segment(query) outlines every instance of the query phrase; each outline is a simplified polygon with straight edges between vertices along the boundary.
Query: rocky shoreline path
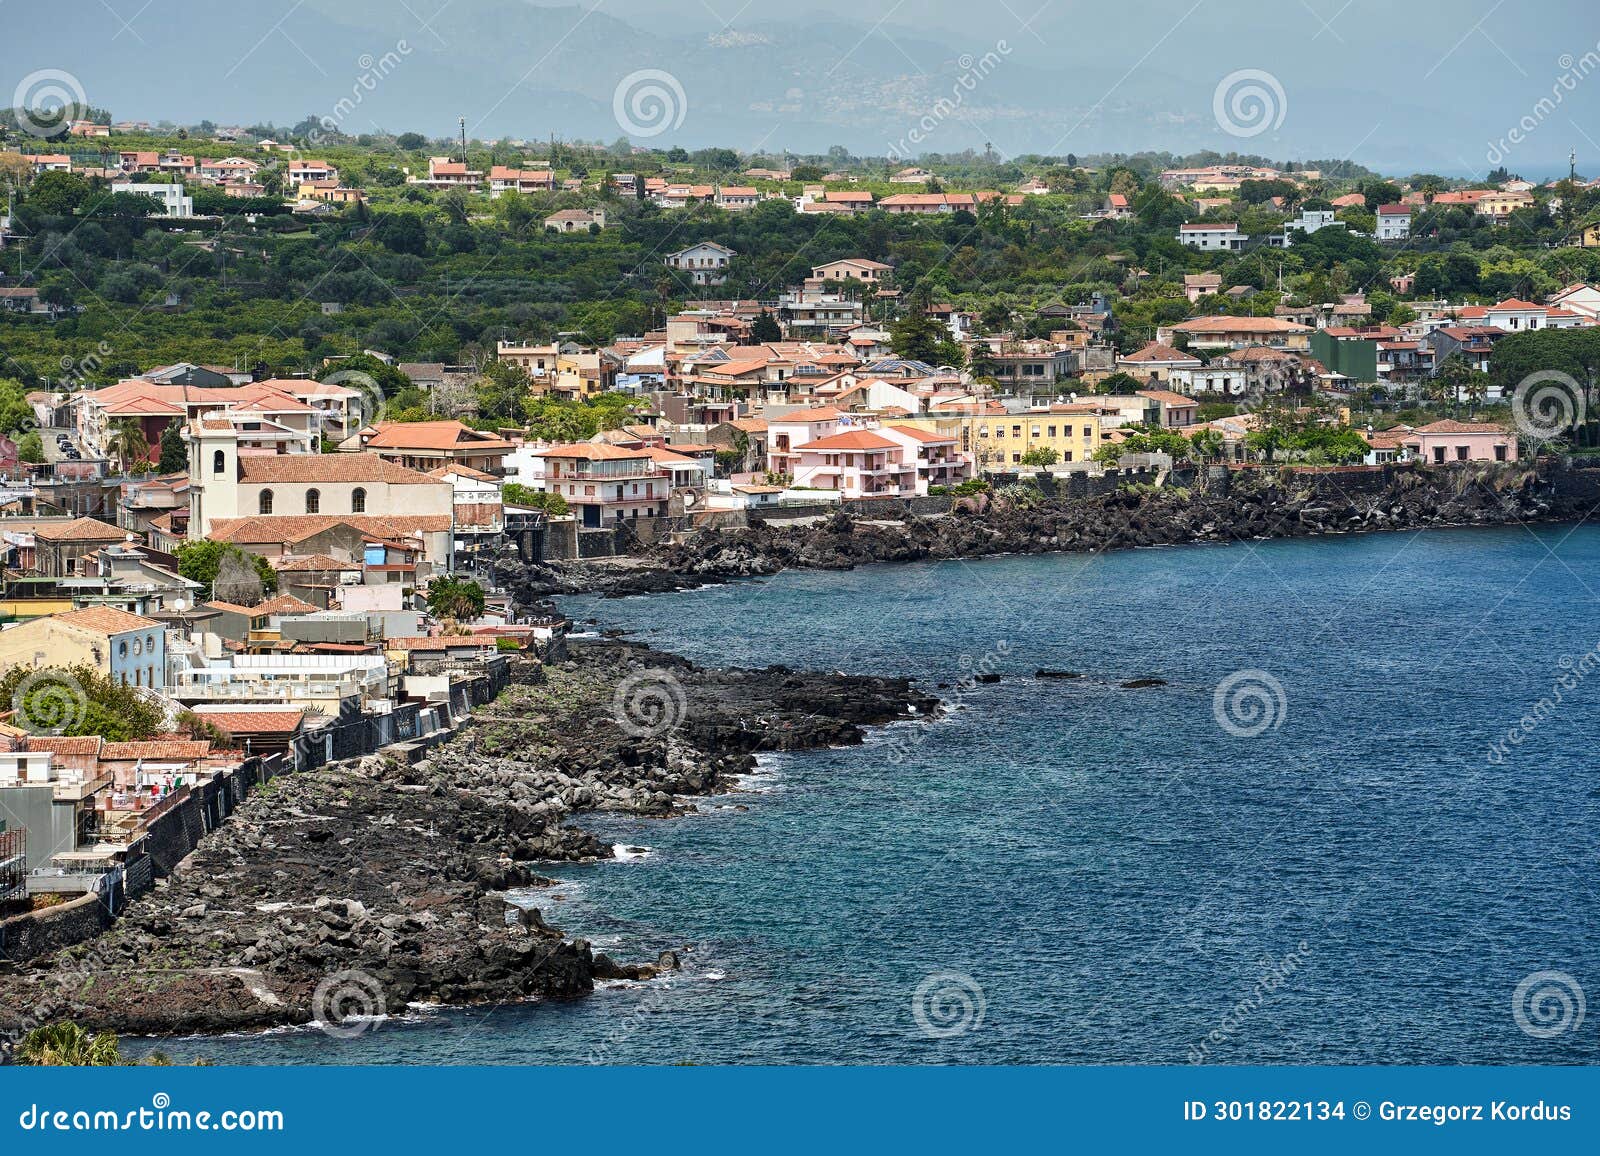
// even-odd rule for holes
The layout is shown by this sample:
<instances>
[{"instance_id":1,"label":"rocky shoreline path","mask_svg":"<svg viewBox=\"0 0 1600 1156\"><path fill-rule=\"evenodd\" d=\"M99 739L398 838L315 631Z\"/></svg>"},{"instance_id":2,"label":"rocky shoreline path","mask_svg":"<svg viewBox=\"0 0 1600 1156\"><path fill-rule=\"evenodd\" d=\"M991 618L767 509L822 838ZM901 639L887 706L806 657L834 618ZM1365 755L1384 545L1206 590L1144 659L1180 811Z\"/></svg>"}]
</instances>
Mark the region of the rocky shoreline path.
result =
<instances>
[{"instance_id":1,"label":"rocky shoreline path","mask_svg":"<svg viewBox=\"0 0 1600 1156\"><path fill-rule=\"evenodd\" d=\"M546 923L538 905L511 904L506 892L546 884L535 869L539 862L612 859L612 849L565 821L576 812L609 810L668 817L685 810L691 797L729 790L731 777L754 769L756 752L858 743L867 727L937 712L939 701L902 679L768 669L707 669L635 642L575 642L565 662L521 665L506 692L422 762L410 765L378 755L276 778L255 794L172 873L98 938L0 973L0 1038L41 1023L69 1019L89 1029L153 1035L244 1030L318 1022L337 1032L419 1002L458 1005L582 997L599 979L647 978L677 963L667 943L657 961L620 964Z\"/></svg>"},{"instance_id":2,"label":"rocky shoreline path","mask_svg":"<svg viewBox=\"0 0 1600 1156\"><path fill-rule=\"evenodd\" d=\"M846 569L865 564L1060 552L1085 552L1192 543L1216 543L1434 527L1507 525L1581 519L1595 504L1560 494L1529 465L1487 463L1458 470L1394 469L1379 487L1352 484L1366 479L1260 471L1235 473L1224 485L1197 488L1132 485L1101 496L1071 498L1018 485L956 501L950 513L932 516L845 513L794 523L755 522L742 527L699 530L685 540L662 544L640 556L539 566L503 563L496 579L527 602L549 594L597 593L612 597L664 592L774 574L786 569Z\"/></svg>"}]
</instances>

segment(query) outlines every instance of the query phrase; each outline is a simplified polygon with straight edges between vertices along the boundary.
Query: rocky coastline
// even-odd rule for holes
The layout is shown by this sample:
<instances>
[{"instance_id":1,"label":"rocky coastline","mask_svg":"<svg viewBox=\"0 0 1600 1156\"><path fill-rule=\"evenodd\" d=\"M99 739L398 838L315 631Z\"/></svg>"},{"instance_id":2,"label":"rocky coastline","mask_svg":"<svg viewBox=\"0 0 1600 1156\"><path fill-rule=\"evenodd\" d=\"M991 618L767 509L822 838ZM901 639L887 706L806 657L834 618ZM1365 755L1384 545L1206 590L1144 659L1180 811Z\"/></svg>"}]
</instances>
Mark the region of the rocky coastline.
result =
<instances>
[{"instance_id":1,"label":"rocky coastline","mask_svg":"<svg viewBox=\"0 0 1600 1156\"><path fill-rule=\"evenodd\" d=\"M566 661L521 665L506 692L424 760L412 765L378 755L273 779L100 937L25 965L0 965L0 1038L52 1020L72 1020L89 1029L153 1035L249 1030L308 1023L355 1024L420 1003L455 1005L578 998L605 979L648 978L679 964L671 943L649 962L619 963L549 924L537 900L540 863L609 860L613 850L567 820L577 812L613 810L669 818L699 796L727 791L755 765L756 752L860 743L867 727L937 712L939 701L902 679L764 669L707 669L636 643L576 640Z\"/></svg>"},{"instance_id":2,"label":"rocky coastline","mask_svg":"<svg viewBox=\"0 0 1600 1156\"><path fill-rule=\"evenodd\" d=\"M956 501L949 513L934 516L837 513L804 523L754 521L747 527L701 529L682 541L663 544L640 556L529 567L505 565L496 577L526 600L553 593L597 593L613 597L663 592L774 574L786 569L847 569L864 564L1059 552L1088 552L1191 543L1218 543L1433 527L1500 525L1582 519L1593 504L1561 493L1531 466L1486 464L1465 469L1394 469L1371 485L1373 474L1312 474L1266 470L1229 473L1224 482L1198 486L1130 486L1093 497L1072 497L1015 487Z\"/></svg>"}]
</instances>

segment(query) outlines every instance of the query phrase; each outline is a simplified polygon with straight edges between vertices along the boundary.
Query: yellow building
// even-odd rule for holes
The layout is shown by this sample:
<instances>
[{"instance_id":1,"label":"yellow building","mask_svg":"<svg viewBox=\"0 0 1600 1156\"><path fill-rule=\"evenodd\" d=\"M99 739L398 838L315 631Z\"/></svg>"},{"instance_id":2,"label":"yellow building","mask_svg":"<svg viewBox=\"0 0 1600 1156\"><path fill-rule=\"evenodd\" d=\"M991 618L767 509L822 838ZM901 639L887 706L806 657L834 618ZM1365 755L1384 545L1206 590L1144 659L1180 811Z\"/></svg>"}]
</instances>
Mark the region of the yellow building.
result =
<instances>
[{"instance_id":1,"label":"yellow building","mask_svg":"<svg viewBox=\"0 0 1600 1156\"><path fill-rule=\"evenodd\" d=\"M957 438L960 451L971 458L976 472L1010 470L1022 464L1022 457L1031 450L1043 448L1056 451L1058 464L1068 465L1088 462L1103 439L1102 420L1115 414L1092 402L1065 403L1008 413L998 406L984 407L981 412L940 414L896 420L898 424L910 425Z\"/></svg>"}]
</instances>

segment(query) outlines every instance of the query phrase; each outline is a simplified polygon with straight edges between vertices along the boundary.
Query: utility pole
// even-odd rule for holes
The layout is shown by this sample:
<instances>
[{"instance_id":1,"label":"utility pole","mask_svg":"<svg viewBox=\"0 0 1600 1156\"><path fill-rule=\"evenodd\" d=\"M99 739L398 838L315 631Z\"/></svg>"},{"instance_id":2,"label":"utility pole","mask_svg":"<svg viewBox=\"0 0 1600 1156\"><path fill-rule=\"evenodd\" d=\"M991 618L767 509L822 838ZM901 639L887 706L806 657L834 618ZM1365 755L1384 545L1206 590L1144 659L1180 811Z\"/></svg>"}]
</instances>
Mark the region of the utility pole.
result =
<instances>
[{"instance_id":1,"label":"utility pole","mask_svg":"<svg viewBox=\"0 0 1600 1156\"><path fill-rule=\"evenodd\" d=\"M464 165L468 163L467 148L467 140L465 130L465 121L464 116L458 118L458 123L460 132L461 158Z\"/></svg>"},{"instance_id":2,"label":"utility pole","mask_svg":"<svg viewBox=\"0 0 1600 1156\"><path fill-rule=\"evenodd\" d=\"M1575 181L1576 175L1575 161L1576 159L1575 148L1569 151L1569 179Z\"/></svg>"}]
</instances>

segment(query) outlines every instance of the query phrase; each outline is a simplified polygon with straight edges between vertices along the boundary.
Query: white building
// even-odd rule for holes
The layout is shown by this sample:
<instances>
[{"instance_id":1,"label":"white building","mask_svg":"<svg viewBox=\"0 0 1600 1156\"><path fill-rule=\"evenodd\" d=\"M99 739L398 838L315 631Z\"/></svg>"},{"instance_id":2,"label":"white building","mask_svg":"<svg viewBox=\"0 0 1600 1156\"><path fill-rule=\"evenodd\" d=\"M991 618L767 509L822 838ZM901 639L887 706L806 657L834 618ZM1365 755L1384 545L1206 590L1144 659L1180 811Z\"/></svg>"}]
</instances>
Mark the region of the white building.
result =
<instances>
[{"instance_id":1,"label":"white building","mask_svg":"<svg viewBox=\"0 0 1600 1156\"><path fill-rule=\"evenodd\" d=\"M1410 206L1402 204L1387 204L1378 207L1376 217L1376 239L1380 241L1406 240L1409 236L1412 215Z\"/></svg>"},{"instance_id":2,"label":"white building","mask_svg":"<svg viewBox=\"0 0 1600 1156\"><path fill-rule=\"evenodd\" d=\"M668 255L663 262L670 269L687 273L695 285L713 285L723 283L726 279L726 268L737 253L730 248L712 241L704 241Z\"/></svg>"},{"instance_id":3,"label":"white building","mask_svg":"<svg viewBox=\"0 0 1600 1156\"><path fill-rule=\"evenodd\" d=\"M1181 225L1177 239L1186 246L1208 251L1238 251L1249 237L1240 233L1236 223L1192 224Z\"/></svg>"},{"instance_id":4,"label":"white building","mask_svg":"<svg viewBox=\"0 0 1600 1156\"><path fill-rule=\"evenodd\" d=\"M169 218L188 218L193 216L192 198L186 195L184 184L166 184L126 182L113 182L111 188L113 193L126 193L154 198L162 204L161 214L152 213L151 216L160 215Z\"/></svg>"}]
</instances>

